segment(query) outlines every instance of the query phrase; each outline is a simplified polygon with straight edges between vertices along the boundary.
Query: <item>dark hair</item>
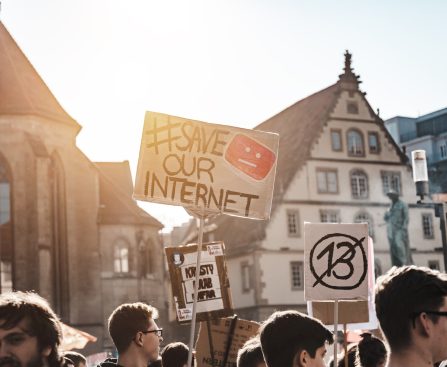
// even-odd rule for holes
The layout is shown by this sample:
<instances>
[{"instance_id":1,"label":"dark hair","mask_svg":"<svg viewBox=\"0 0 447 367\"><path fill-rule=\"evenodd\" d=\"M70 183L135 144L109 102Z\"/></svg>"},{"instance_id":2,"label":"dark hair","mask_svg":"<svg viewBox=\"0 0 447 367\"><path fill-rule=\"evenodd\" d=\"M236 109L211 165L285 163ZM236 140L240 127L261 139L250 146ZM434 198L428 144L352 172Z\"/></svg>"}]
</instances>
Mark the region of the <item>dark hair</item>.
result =
<instances>
[{"instance_id":1,"label":"dark hair","mask_svg":"<svg viewBox=\"0 0 447 367\"><path fill-rule=\"evenodd\" d=\"M264 362L264 357L262 353L261 343L260 342L259 337L255 337L246 341L242 347L238 352L237 357L237 367L256 367L260 363Z\"/></svg>"},{"instance_id":2,"label":"dark hair","mask_svg":"<svg viewBox=\"0 0 447 367\"><path fill-rule=\"evenodd\" d=\"M25 320L28 334L36 337L38 342L38 347L40 351L48 347L52 348L48 357L48 362L50 367L59 366L61 361L58 349L61 342L62 336L60 321L45 299L32 292L14 291L0 294L0 320L2 320L0 328L8 330L14 327L23 320Z\"/></svg>"},{"instance_id":3,"label":"dark hair","mask_svg":"<svg viewBox=\"0 0 447 367\"><path fill-rule=\"evenodd\" d=\"M187 345L181 342L174 342L166 345L162 351L161 354L162 363L163 367L181 367L188 362L188 357L189 349Z\"/></svg>"},{"instance_id":4,"label":"dark hair","mask_svg":"<svg viewBox=\"0 0 447 367\"><path fill-rule=\"evenodd\" d=\"M82 354L75 351L66 351L65 353L64 351L63 357L67 359L71 362L72 362L75 367L80 367L78 366L82 363L86 365L87 365L87 361L85 357Z\"/></svg>"},{"instance_id":5,"label":"dark hair","mask_svg":"<svg viewBox=\"0 0 447 367\"><path fill-rule=\"evenodd\" d=\"M338 356L337 362L337 366L340 367L345 367L345 355L347 356L347 366L351 367L355 367L356 365L356 356L358 348L358 344L353 344L347 348L346 354ZM333 365L334 360L333 357L330 363L330 366L334 366Z\"/></svg>"},{"instance_id":6,"label":"dark hair","mask_svg":"<svg viewBox=\"0 0 447 367\"><path fill-rule=\"evenodd\" d=\"M388 353L385 345L383 341L369 333L362 333L362 340L358 343L357 360L357 366L362 367L376 367L380 364L386 362Z\"/></svg>"},{"instance_id":7,"label":"dark hair","mask_svg":"<svg viewBox=\"0 0 447 367\"><path fill-rule=\"evenodd\" d=\"M400 350L409 346L411 342L411 335L410 331L421 311L430 311L437 310L443 305L444 297L447 296L447 274L424 267L413 266L393 267L377 280L375 300L376 312L382 330L392 350ZM439 317L433 315L427 315L436 323Z\"/></svg>"},{"instance_id":8,"label":"dark hair","mask_svg":"<svg viewBox=\"0 0 447 367\"><path fill-rule=\"evenodd\" d=\"M274 313L261 325L260 332L260 340L265 361L269 367L281 367L292 366L293 359L298 352L305 349L313 359L315 356L316 350L327 342L333 343L333 337L330 331L318 320L296 311L292 310L286 311L278 311Z\"/></svg>"},{"instance_id":9,"label":"dark hair","mask_svg":"<svg viewBox=\"0 0 447 367\"><path fill-rule=\"evenodd\" d=\"M149 320L158 318L158 312L156 308L141 302L133 303L123 304L114 310L110 316L108 322L109 333L117 349L118 353L123 353L129 346L137 332L147 330L149 326Z\"/></svg>"},{"instance_id":10,"label":"dark hair","mask_svg":"<svg viewBox=\"0 0 447 367\"><path fill-rule=\"evenodd\" d=\"M156 360L149 363L148 367L161 367L163 366L162 361L162 360L163 359L160 358L156 359Z\"/></svg>"}]
</instances>

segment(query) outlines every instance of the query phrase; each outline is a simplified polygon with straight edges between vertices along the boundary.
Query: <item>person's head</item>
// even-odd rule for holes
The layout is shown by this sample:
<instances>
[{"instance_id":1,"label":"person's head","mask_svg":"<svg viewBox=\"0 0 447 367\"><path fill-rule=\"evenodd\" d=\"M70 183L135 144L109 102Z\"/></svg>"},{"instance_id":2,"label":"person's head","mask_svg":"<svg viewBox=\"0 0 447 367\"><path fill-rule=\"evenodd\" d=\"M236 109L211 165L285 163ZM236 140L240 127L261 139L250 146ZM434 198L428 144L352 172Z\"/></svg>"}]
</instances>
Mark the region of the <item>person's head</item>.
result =
<instances>
[{"instance_id":1,"label":"person's head","mask_svg":"<svg viewBox=\"0 0 447 367\"><path fill-rule=\"evenodd\" d=\"M387 193L387 195L393 203L399 199L399 195L398 192L393 189L390 189Z\"/></svg>"},{"instance_id":2,"label":"person's head","mask_svg":"<svg viewBox=\"0 0 447 367\"><path fill-rule=\"evenodd\" d=\"M58 349L60 344L62 335L60 323L58 318L49 305L47 301L35 293L29 292L9 292L0 295L0 366L21 367L40 367L46 365L53 367L58 366L61 360Z\"/></svg>"},{"instance_id":3,"label":"person's head","mask_svg":"<svg viewBox=\"0 0 447 367\"><path fill-rule=\"evenodd\" d=\"M181 342L174 342L166 345L161 353L162 363L163 367L182 367L187 365L189 349L187 345Z\"/></svg>"},{"instance_id":4,"label":"person's head","mask_svg":"<svg viewBox=\"0 0 447 367\"><path fill-rule=\"evenodd\" d=\"M369 333L362 333L362 340L358 342L356 361L357 359L357 366L362 367L385 367L387 360L387 350L385 345L383 341Z\"/></svg>"},{"instance_id":5,"label":"person's head","mask_svg":"<svg viewBox=\"0 0 447 367\"><path fill-rule=\"evenodd\" d=\"M286 311L278 311L274 313L261 325L260 332L260 339L265 361L268 367L293 367L297 366L312 367L320 367L325 365L323 358L326 353L326 342L333 344L333 337L331 333L320 321L299 312L292 310Z\"/></svg>"},{"instance_id":6,"label":"person's head","mask_svg":"<svg viewBox=\"0 0 447 367\"><path fill-rule=\"evenodd\" d=\"M345 355L347 359L347 366L350 367L355 367L356 365L356 355L358 347L358 345L356 344L351 344L347 349L346 354L341 355L343 356L338 356L337 362L337 366L340 367L344 367L346 366L345 361ZM333 357L330 363L330 366L333 366L334 361Z\"/></svg>"},{"instance_id":7,"label":"person's head","mask_svg":"<svg viewBox=\"0 0 447 367\"><path fill-rule=\"evenodd\" d=\"M436 271L423 267L418 267L413 266L394 267L377 279L375 302L377 316L382 330L392 351L403 351L416 342L423 342L432 351L434 356L441 354L447 358L447 321L447 317L436 315L436 312L443 311L447 312L447 274ZM434 345L429 346L430 342Z\"/></svg>"},{"instance_id":8,"label":"person's head","mask_svg":"<svg viewBox=\"0 0 447 367\"><path fill-rule=\"evenodd\" d=\"M159 347L162 340L162 329L159 329L154 320L158 317L158 312L156 308L141 302L131 303L121 305L113 311L109 318L108 323L109 332L117 350L120 355L127 352L130 347L134 348L148 357L148 361L155 361L159 356Z\"/></svg>"},{"instance_id":9,"label":"person's head","mask_svg":"<svg viewBox=\"0 0 447 367\"><path fill-rule=\"evenodd\" d=\"M74 367L86 367L87 365L87 361L85 357L82 354L75 351L66 351L65 353L64 351L63 357L67 359L71 362L73 363Z\"/></svg>"},{"instance_id":10,"label":"person's head","mask_svg":"<svg viewBox=\"0 0 447 367\"><path fill-rule=\"evenodd\" d=\"M242 348L238 350L237 359L237 367L265 367L265 363L260 341L258 337L254 337L246 341Z\"/></svg>"}]
</instances>

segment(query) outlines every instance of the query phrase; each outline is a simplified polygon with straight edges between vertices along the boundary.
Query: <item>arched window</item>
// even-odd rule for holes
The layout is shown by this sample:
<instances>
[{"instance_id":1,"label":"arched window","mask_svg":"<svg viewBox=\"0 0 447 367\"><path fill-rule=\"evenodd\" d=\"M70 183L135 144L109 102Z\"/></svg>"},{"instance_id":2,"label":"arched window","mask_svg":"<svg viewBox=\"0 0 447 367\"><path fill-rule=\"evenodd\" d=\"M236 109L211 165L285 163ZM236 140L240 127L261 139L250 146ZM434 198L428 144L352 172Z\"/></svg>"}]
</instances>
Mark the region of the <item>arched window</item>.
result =
<instances>
[{"instance_id":1,"label":"arched window","mask_svg":"<svg viewBox=\"0 0 447 367\"><path fill-rule=\"evenodd\" d=\"M354 218L354 223L367 223L368 225L368 229L369 235L373 240L374 238L374 233L373 220L371 216L366 212L364 211L360 211L362 212L357 213Z\"/></svg>"},{"instance_id":2,"label":"arched window","mask_svg":"<svg viewBox=\"0 0 447 367\"><path fill-rule=\"evenodd\" d=\"M115 243L113 248L114 250L114 272L118 274L125 274L129 273L129 246L127 242L123 239L118 239Z\"/></svg>"},{"instance_id":3,"label":"arched window","mask_svg":"<svg viewBox=\"0 0 447 367\"><path fill-rule=\"evenodd\" d=\"M351 156L364 156L365 154L363 135L360 130L354 129L350 129L347 133L348 155Z\"/></svg>"},{"instance_id":4,"label":"arched window","mask_svg":"<svg viewBox=\"0 0 447 367\"><path fill-rule=\"evenodd\" d=\"M11 216L11 182L9 173L6 166L0 158L0 239L1 243L0 254L0 292L5 292L13 289L13 244Z\"/></svg>"},{"instance_id":5,"label":"arched window","mask_svg":"<svg viewBox=\"0 0 447 367\"><path fill-rule=\"evenodd\" d=\"M352 197L356 199L364 199L368 198L368 180L367 176L365 172L361 170L354 170L350 172L350 177Z\"/></svg>"}]
</instances>

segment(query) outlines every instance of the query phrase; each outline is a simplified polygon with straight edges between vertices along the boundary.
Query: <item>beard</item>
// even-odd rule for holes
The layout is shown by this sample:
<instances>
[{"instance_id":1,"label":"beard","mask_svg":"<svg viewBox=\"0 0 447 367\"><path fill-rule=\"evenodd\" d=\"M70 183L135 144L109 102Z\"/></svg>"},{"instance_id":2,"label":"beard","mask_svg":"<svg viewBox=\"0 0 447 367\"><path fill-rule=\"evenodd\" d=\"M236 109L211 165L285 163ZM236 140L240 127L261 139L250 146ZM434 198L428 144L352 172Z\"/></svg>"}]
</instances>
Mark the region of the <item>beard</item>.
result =
<instances>
[{"instance_id":1,"label":"beard","mask_svg":"<svg viewBox=\"0 0 447 367\"><path fill-rule=\"evenodd\" d=\"M0 367L42 367L45 365L43 361L41 356L37 355L36 355L25 364L23 364L17 359L13 357L6 357L0 358Z\"/></svg>"}]
</instances>

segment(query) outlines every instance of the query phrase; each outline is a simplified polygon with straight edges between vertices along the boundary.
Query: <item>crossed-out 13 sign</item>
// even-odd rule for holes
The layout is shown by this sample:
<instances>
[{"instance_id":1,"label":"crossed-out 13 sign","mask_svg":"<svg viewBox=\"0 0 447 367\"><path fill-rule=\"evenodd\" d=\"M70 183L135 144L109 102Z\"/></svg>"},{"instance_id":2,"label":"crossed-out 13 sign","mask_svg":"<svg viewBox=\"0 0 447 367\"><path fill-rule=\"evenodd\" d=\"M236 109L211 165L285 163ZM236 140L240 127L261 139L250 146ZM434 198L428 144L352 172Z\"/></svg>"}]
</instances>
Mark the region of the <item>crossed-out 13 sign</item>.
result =
<instances>
[{"instance_id":1,"label":"crossed-out 13 sign","mask_svg":"<svg viewBox=\"0 0 447 367\"><path fill-rule=\"evenodd\" d=\"M224 242L203 243L199 275L199 279L197 298L197 321L203 321L208 318L229 316L233 314L229 280L227 274L224 252ZM167 258L173 296L177 315L177 319L180 323L191 321L194 299L195 296L194 291L196 276L197 244L186 245L188 246L170 247L165 248Z\"/></svg>"},{"instance_id":2,"label":"crossed-out 13 sign","mask_svg":"<svg viewBox=\"0 0 447 367\"><path fill-rule=\"evenodd\" d=\"M367 223L351 224L305 223L304 227L305 239L305 300L318 300L368 299L368 227Z\"/></svg>"}]
</instances>

